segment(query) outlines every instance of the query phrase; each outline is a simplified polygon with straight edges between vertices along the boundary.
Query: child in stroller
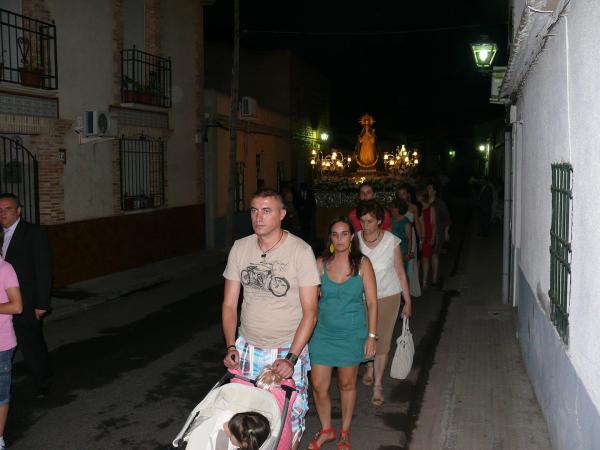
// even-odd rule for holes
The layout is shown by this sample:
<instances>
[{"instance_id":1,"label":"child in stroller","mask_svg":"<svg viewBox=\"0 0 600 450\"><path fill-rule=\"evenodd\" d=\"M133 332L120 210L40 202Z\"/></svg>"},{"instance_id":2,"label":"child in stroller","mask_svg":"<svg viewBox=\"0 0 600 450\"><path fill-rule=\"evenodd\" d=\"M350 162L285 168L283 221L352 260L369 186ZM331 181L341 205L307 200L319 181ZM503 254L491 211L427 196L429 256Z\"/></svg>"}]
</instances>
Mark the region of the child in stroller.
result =
<instances>
[{"instance_id":1,"label":"child in stroller","mask_svg":"<svg viewBox=\"0 0 600 450\"><path fill-rule=\"evenodd\" d=\"M190 450L228 450L233 448L226 434L226 422L232 419L236 413L258 412L270 423L270 430L264 443L260 446L260 450L290 450L292 445L291 410L297 394L293 380L282 380L271 370L270 366L266 366L255 380L250 380L242 376L240 371L228 371L191 413L182 429L172 443L175 448Z\"/></svg>"},{"instance_id":2,"label":"child in stroller","mask_svg":"<svg viewBox=\"0 0 600 450\"><path fill-rule=\"evenodd\" d=\"M229 421L225 422L223 428L230 441L230 445L243 450L259 450L261 446L269 436L270 432L270 424L266 417L259 413L255 412L244 412L234 414Z\"/></svg>"}]
</instances>

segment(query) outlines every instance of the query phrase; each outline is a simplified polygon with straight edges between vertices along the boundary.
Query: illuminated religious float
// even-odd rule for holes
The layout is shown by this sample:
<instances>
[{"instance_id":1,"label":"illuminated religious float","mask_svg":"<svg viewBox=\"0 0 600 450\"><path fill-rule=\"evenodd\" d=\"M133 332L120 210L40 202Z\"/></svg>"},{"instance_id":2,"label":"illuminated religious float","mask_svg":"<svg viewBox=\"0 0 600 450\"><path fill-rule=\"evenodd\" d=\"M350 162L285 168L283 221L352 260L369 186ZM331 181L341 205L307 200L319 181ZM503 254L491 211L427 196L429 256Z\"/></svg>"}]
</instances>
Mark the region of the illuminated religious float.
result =
<instances>
[{"instance_id":1,"label":"illuminated religious float","mask_svg":"<svg viewBox=\"0 0 600 450\"><path fill-rule=\"evenodd\" d=\"M324 231L332 218L339 215L345 215L356 205L358 197L358 187L367 180L374 188L378 199L387 207L394 198L397 189L414 170L419 165L419 155L417 150L407 150L405 145L398 146L392 151L384 151L379 147L374 126L375 120L370 114L364 114L359 121L362 127L357 139L353 153L345 153L339 149L331 149L331 153L325 153L316 148L312 150L310 164L313 169L315 181L314 186L317 210L316 215L317 238L323 238Z\"/></svg>"}]
</instances>

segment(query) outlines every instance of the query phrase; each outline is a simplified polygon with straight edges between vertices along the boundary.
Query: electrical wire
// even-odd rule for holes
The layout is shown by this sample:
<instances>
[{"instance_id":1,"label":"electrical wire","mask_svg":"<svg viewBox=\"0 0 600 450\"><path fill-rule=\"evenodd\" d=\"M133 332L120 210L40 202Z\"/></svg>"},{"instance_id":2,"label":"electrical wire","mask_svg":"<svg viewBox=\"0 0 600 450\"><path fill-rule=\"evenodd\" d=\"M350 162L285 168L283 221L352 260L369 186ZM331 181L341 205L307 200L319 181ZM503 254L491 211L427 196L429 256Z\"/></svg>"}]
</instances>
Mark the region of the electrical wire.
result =
<instances>
[{"instance_id":1,"label":"electrical wire","mask_svg":"<svg viewBox=\"0 0 600 450\"><path fill-rule=\"evenodd\" d=\"M508 22L501 22L490 24L482 24L464 25L445 27L426 28L403 30L382 30L360 31L305 31L291 30L287 31L281 30L256 30L246 29L242 30L242 34L286 35L287 36L314 36L318 37L322 36L331 37L344 37L355 36L359 37L370 36L388 36L408 34L450 31L477 28L486 28L500 26L507 26Z\"/></svg>"}]
</instances>

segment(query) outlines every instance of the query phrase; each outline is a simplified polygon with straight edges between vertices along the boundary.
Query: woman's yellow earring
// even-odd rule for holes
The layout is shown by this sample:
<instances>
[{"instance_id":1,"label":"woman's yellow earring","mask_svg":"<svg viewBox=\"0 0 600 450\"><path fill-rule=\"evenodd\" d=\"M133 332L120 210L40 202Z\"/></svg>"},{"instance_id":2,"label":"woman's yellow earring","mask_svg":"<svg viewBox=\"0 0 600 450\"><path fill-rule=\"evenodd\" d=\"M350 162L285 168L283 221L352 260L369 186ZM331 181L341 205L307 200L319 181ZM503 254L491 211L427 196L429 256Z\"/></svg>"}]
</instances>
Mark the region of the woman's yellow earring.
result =
<instances>
[{"instance_id":1,"label":"woman's yellow earring","mask_svg":"<svg viewBox=\"0 0 600 450\"><path fill-rule=\"evenodd\" d=\"M349 252L351 252L352 248L352 242L350 242L348 249Z\"/></svg>"},{"instance_id":2,"label":"woman's yellow earring","mask_svg":"<svg viewBox=\"0 0 600 450\"><path fill-rule=\"evenodd\" d=\"M332 242L329 247L330 254L331 253L333 254L335 250L334 245Z\"/></svg>"}]
</instances>

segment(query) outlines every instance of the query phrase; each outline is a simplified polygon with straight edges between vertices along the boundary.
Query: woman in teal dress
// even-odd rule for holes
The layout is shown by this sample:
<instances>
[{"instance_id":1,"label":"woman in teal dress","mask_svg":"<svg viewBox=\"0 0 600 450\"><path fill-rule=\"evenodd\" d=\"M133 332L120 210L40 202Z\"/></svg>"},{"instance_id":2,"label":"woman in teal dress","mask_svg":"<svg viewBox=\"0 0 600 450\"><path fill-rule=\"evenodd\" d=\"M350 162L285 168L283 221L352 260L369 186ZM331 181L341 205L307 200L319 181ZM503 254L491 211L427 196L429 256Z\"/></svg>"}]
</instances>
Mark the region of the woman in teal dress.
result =
<instances>
[{"instance_id":1,"label":"woman in teal dress","mask_svg":"<svg viewBox=\"0 0 600 450\"><path fill-rule=\"evenodd\" d=\"M341 450L350 449L350 427L356 401L356 383L359 364L375 355L376 346L377 306L377 295L376 280L370 260L362 255L354 229L349 219L342 217L333 220L329 226L329 238L325 252L317 261L321 276L320 296L317 323L309 344L311 364L311 379L315 403L321 424L321 429L310 443L308 449L317 450L325 443L336 439L336 433L331 424L331 403L329 392L333 368L337 366L337 375L341 401L342 423L339 442L337 448ZM367 310L365 315L365 298Z\"/></svg>"}]
</instances>

